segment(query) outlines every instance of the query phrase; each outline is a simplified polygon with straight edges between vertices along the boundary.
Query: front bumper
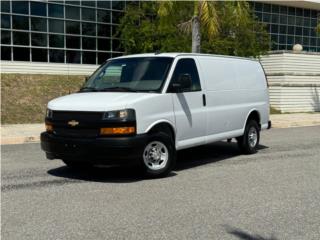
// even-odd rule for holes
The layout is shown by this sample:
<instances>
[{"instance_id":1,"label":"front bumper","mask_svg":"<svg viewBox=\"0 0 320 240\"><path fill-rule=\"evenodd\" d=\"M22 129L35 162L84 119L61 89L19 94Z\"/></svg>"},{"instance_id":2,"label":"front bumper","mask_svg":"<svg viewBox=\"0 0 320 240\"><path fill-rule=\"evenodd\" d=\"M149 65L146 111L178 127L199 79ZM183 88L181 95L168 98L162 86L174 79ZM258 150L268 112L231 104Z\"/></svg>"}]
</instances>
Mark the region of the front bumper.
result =
<instances>
[{"instance_id":1,"label":"front bumper","mask_svg":"<svg viewBox=\"0 0 320 240\"><path fill-rule=\"evenodd\" d=\"M68 159L73 161L90 162L96 164L102 164L111 165L115 164L119 165L126 164L134 164L138 162L142 155L143 150L148 140L148 135L146 134L124 137L110 137L88 138L70 138L58 136L44 131L41 135L41 147L46 153L48 159Z\"/></svg>"}]
</instances>

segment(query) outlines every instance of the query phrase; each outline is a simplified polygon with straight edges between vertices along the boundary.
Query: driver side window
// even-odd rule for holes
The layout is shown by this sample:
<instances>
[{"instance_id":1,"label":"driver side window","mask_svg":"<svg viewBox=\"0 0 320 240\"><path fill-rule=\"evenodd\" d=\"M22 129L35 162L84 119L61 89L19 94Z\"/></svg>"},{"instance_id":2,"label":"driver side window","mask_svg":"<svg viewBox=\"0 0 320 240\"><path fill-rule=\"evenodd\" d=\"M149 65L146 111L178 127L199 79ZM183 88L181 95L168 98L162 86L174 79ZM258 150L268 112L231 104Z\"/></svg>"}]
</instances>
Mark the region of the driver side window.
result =
<instances>
[{"instance_id":1,"label":"driver side window","mask_svg":"<svg viewBox=\"0 0 320 240\"><path fill-rule=\"evenodd\" d=\"M184 90L184 92L190 92L197 91L201 91L201 87L198 73L196 65L194 59L187 58L185 59L180 59L176 65L171 81L171 83L170 85L178 80L178 77L183 74L187 74L191 76L191 82L192 80L191 88L188 90Z\"/></svg>"}]
</instances>

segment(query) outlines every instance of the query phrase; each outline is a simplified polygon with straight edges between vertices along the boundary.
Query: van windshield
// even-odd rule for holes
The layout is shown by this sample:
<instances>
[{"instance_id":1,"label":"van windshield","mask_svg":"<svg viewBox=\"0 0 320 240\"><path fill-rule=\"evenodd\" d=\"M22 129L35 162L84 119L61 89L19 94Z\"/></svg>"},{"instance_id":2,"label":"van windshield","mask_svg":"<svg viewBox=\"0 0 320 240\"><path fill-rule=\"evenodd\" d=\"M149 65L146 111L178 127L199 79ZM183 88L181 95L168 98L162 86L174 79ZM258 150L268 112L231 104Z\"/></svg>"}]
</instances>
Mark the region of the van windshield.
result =
<instances>
[{"instance_id":1,"label":"van windshield","mask_svg":"<svg viewBox=\"0 0 320 240\"><path fill-rule=\"evenodd\" d=\"M138 57L136 58L127 58L115 59L107 62L98 69L88 80L81 89L80 92L93 91L109 91L132 92L160 92L172 64L174 58L166 57Z\"/></svg>"}]
</instances>

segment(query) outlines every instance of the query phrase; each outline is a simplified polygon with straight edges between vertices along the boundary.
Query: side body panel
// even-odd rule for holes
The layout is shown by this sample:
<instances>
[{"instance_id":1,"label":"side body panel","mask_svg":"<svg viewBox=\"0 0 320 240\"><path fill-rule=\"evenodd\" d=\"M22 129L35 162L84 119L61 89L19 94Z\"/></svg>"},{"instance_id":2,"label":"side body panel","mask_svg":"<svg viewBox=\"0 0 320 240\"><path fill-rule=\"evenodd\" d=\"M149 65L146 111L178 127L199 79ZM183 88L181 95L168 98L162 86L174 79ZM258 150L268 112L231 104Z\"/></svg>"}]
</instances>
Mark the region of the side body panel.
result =
<instances>
[{"instance_id":1,"label":"side body panel","mask_svg":"<svg viewBox=\"0 0 320 240\"><path fill-rule=\"evenodd\" d=\"M243 135L245 125L247 118L251 111L257 110L261 116L261 124L267 123L269 107L268 102L268 93L263 71L259 63L255 61L233 58L214 57L204 56L200 56L198 60L201 70L201 78L206 82L207 110L207 143Z\"/></svg>"},{"instance_id":2,"label":"side body panel","mask_svg":"<svg viewBox=\"0 0 320 240\"><path fill-rule=\"evenodd\" d=\"M239 107L237 103L238 95L237 97L238 84L235 78L236 76L236 63L239 59L212 57L199 57L198 59L201 70L201 78L206 82L206 94L207 104L206 108L207 114L207 136L206 143L217 141L231 137L240 136L241 134L242 122L239 121Z\"/></svg>"}]
</instances>

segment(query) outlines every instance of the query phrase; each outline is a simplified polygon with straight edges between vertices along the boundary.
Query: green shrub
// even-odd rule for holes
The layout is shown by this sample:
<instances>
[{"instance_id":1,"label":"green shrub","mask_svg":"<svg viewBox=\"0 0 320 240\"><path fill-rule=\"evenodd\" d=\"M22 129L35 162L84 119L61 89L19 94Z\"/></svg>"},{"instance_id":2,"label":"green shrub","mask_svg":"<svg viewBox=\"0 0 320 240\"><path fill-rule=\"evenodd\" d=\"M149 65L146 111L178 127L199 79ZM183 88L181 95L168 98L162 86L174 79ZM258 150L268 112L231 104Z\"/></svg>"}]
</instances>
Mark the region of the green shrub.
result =
<instances>
[{"instance_id":1,"label":"green shrub","mask_svg":"<svg viewBox=\"0 0 320 240\"><path fill-rule=\"evenodd\" d=\"M270 114L281 114L281 111L276 109L272 107L270 107Z\"/></svg>"}]
</instances>

